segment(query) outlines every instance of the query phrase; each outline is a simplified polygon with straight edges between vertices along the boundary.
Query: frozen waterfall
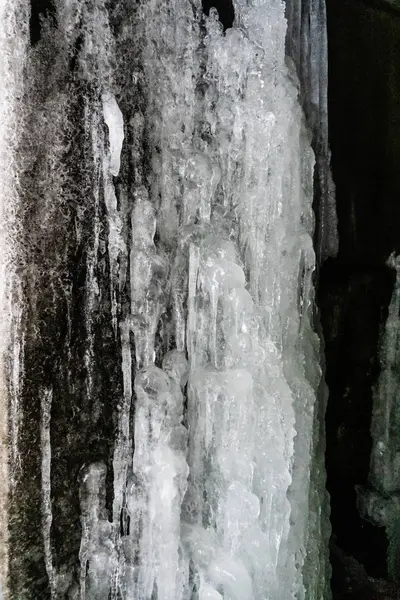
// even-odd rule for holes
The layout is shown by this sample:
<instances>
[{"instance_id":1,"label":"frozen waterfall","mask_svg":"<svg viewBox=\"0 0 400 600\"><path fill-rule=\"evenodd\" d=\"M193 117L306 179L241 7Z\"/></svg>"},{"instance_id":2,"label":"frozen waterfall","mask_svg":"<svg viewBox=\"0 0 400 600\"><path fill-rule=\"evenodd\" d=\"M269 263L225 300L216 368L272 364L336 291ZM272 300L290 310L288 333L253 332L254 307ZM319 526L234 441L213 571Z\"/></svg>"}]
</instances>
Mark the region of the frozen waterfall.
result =
<instances>
[{"instance_id":1,"label":"frozen waterfall","mask_svg":"<svg viewBox=\"0 0 400 600\"><path fill-rule=\"evenodd\" d=\"M235 23L224 32L215 9L204 15L200 0L87 0L56 0L40 25L40 40L30 44L28 1L0 0L2 71L0 126L4 132L0 156L0 257L2 330L0 436L0 463L10 502L0 494L0 598L7 600L329 600L328 552L329 527L324 468L324 412L326 399L314 296L313 187L315 160L325 209L319 212L317 244L320 257L335 253L335 220L326 131L326 17L319 4L306 36L296 24L300 6L290 2L288 39L284 4L279 0L234 0ZM301 77L311 51L311 77ZM299 101L298 66L305 112ZM312 151L310 128L318 142Z\"/></svg>"}]
</instances>

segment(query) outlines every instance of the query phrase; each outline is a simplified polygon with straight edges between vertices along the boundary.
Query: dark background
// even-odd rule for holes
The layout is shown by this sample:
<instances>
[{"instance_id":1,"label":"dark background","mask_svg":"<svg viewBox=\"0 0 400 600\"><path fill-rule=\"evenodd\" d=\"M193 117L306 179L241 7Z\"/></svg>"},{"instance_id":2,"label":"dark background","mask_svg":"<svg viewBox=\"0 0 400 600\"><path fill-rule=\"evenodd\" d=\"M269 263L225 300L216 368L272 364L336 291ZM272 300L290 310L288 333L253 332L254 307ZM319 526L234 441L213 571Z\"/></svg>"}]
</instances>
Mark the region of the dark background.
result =
<instances>
[{"instance_id":1,"label":"dark background","mask_svg":"<svg viewBox=\"0 0 400 600\"><path fill-rule=\"evenodd\" d=\"M394 584L385 588L383 583L365 579L365 574L375 579L386 578L386 554L387 542L384 530L373 526L359 517L356 507L355 484L364 485L368 476L371 444L370 429L373 387L379 375L378 349L380 332L386 318L394 281L394 272L385 265L389 255L400 250L400 13L384 3L367 3L344 0L327 0L329 56L329 135L332 154L332 170L336 188L339 234L339 251L337 259L327 261L322 268L319 285L319 303L326 347L327 382L330 393L326 418L327 434L326 463L331 500L333 587L338 598L400 598L399 588ZM359 569L356 576L349 574L351 557L356 558Z\"/></svg>"}]
</instances>

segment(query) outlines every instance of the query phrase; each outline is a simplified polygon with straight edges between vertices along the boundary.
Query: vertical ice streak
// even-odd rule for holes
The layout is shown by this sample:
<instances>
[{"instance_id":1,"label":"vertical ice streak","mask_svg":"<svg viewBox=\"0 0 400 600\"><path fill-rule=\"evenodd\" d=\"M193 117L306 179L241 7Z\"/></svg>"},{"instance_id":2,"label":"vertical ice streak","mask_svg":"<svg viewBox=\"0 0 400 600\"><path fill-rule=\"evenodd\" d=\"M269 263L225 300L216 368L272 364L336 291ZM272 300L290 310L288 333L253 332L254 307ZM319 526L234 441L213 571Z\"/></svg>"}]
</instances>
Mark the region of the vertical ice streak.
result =
<instances>
[{"instance_id":1,"label":"vertical ice streak","mask_svg":"<svg viewBox=\"0 0 400 600\"><path fill-rule=\"evenodd\" d=\"M113 531L117 555L113 577L112 598L118 598L118 594L125 588L123 581L124 577L128 577L128 569L124 549L124 538L128 533L130 517L127 511L127 480L131 462L132 450L132 438L130 427L132 396L132 356L130 344L130 323L128 319L120 324L120 331L122 358L123 390L122 402L119 408L118 423L113 460L114 481L113 482L114 494L112 511Z\"/></svg>"},{"instance_id":2,"label":"vertical ice streak","mask_svg":"<svg viewBox=\"0 0 400 600\"><path fill-rule=\"evenodd\" d=\"M114 330L117 328L117 301L116 296L118 288L119 276L119 265L118 263L119 255L124 249L124 242L121 236L122 225L120 216L117 205L117 200L114 187L113 178L118 176L120 168L120 158L124 137L124 125L122 113L113 94L107 92L102 95L103 116L108 129L108 137L109 147L108 151L103 150L103 180L105 203L108 211L109 229L108 246L110 270L110 281L111 307Z\"/></svg>"},{"instance_id":3,"label":"vertical ice streak","mask_svg":"<svg viewBox=\"0 0 400 600\"><path fill-rule=\"evenodd\" d=\"M100 184L102 176L102 172L101 157L100 153L101 145L99 137L99 116L95 114L91 114L92 108L88 101L85 107L85 124L88 129L88 133L91 137L94 162L93 184L93 195L94 201L92 218L93 236L93 241L87 254L87 272L85 288L86 293L85 306L87 345L84 359L87 372L87 381L86 388L87 398L91 401L93 394L93 388L95 353L94 344L93 321L93 313L100 300L100 294L96 270L99 247L100 221L99 213L100 211ZM69 324L69 332L71 319L68 314ZM96 413L93 420L97 420L98 416Z\"/></svg>"},{"instance_id":4,"label":"vertical ice streak","mask_svg":"<svg viewBox=\"0 0 400 600\"><path fill-rule=\"evenodd\" d=\"M0 5L0 81L0 128L1 132L0 153L0 350L0 478L2 482L0 492L0 599L8 600L9 592L7 584L8 571L8 494L13 490L7 485L15 483L18 460L18 421L19 369L20 349L23 342L18 340L20 333L19 328L18 307L14 308L12 303L17 301L18 293L14 298L13 291L18 292L15 265L17 224L15 217L18 206L15 171L15 153L19 132L19 103L23 88L23 69L25 64L28 36L29 14L28 2L22 1L12 2L1 0ZM13 425L16 437L12 439L10 451L8 446L10 433L8 428L10 420ZM11 358L7 358L12 344ZM11 390L7 384L11 380Z\"/></svg>"},{"instance_id":5,"label":"vertical ice streak","mask_svg":"<svg viewBox=\"0 0 400 600\"><path fill-rule=\"evenodd\" d=\"M156 218L154 206L148 199L147 191L143 188L137 192L132 213L131 229L132 233L132 243L130 255L131 318L131 325L135 340L136 361L139 368L146 367L154 363L155 355L155 336L160 317L165 308L167 293L167 280L168 266L164 258L157 250L154 243L154 237L156 230Z\"/></svg>"},{"instance_id":6,"label":"vertical ice streak","mask_svg":"<svg viewBox=\"0 0 400 600\"><path fill-rule=\"evenodd\" d=\"M82 536L79 556L81 565L80 578L80 600L108 600L112 584L112 577L115 570L116 554L112 533L112 525L108 518L105 505L106 499L105 487L106 469L105 465L100 462L89 465L83 469L81 477L80 496Z\"/></svg>"},{"instance_id":7,"label":"vertical ice streak","mask_svg":"<svg viewBox=\"0 0 400 600\"><path fill-rule=\"evenodd\" d=\"M15 285L13 303L12 343L12 374L10 384L11 391L10 406L10 470L10 482L11 490L14 489L19 471L21 466L21 460L19 450L19 442L21 414L20 399L21 392L20 385L23 374L24 356L24 335L22 332L22 297L21 290L17 290Z\"/></svg>"},{"instance_id":8,"label":"vertical ice streak","mask_svg":"<svg viewBox=\"0 0 400 600\"><path fill-rule=\"evenodd\" d=\"M51 593L51 598L56 598L56 576L53 565L51 545L51 527L53 519L52 511L51 490L51 423L52 389L43 389L41 400L41 428L40 435L42 460L41 469L42 507L42 530L46 570L48 576Z\"/></svg>"},{"instance_id":9,"label":"vertical ice streak","mask_svg":"<svg viewBox=\"0 0 400 600\"><path fill-rule=\"evenodd\" d=\"M316 154L316 173L319 186L319 199L316 241L316 252L318 260L322 261L329 257L337 255L338 247L337 216L336 212L335 189L330 168L330 152L328 142L328 51L326 5L325 0L285 0L285 12L288 23L288 30L286 38L286 47L288 56L293 60L300 82L302 92L304 108L308 124L314 135L313 147Z\"/></svg>"},{"instance_id":10,"label":"vertical ice streak","mask_svg":"<svg viewBox=\"0 0 400 600\"><path fill-rule=\"evenodd\" d=\"M183 414L183 398L181 387L185 384L186 370L186 358L175 350L165 356L162 370L152 365L138 372L134 382L137 401L135 420L135 450L132 467L132 475L127 490L127 511L130 518L130 531L125 544L127 559L133 581L127 580L131 585L130 589L137 598L151 598L155 592L160 600L173 600L182 596L182 583L180 576L180 544L179 540L180 522L180 507L186 487L187 469L185 458L187 432L181 423Z\"/></svg>"}]
</instances>

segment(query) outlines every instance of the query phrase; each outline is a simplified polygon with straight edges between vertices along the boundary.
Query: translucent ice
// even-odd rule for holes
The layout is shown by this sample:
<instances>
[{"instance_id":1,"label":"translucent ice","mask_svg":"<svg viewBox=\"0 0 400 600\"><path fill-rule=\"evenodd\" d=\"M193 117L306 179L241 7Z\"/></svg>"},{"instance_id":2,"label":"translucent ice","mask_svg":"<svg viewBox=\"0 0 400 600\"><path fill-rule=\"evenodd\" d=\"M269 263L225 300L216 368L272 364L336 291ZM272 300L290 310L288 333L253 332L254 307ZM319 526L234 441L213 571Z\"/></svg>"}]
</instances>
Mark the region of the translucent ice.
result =
<instances>
[{"instance_id":1,"label":"translucent ice","mask_svg":"<svg viewBox=\"0 0 400 600\"><path fill-rule=\"evenodd\" d=\"M104 119L108 128L108 132L110 149L110 159L109 167L110 171L113 176L118 176L120 168L120 159L124 136L124 125L123 116L114 95L109 92L102 95Z\"/></svg>"},{"instance_id":2,"label":"translucent ice","mask_svg":"<svg viewBox=\"0 0 400 600\"><path fill-rule=\"evenodd\" d=\"M0 491L0 598L8 599L9 553L9 505L20 470L21 461L19 448L21 417L20 391L23 368L23 357L24 339L21 326L22 314L21 297L22 283L17 272L18 236L19 226L16 219L20 206L18 183L17 152L23 125L21 106L26 80L26 66L29 49L29 9L23 0L12 1L4 0L0 3L0 51L2 58L0 62L0 129L1 133L0 152L0 351L0 456L0 479L2 483ZM41 481L37 472L37 480Z\"/></svg>"},{"instance_id":3,"label":"translucent ice","mask_svg":"<svg viewBox=\"0 0 400 600\"><path fill-rule=\"evenodd\" d=\"M111 588L112 576L115 568L116 554L112 536L112 526L109 520L105 506L106 501L105 494L105 487L106 469L104 463L93 463L84 469L81 475L80 500L82 531L82 537L80 551L81 570L80 575L80 591L82 599L108 600Z\"/></svg>"},{"instance_id":4,"label":"translucent ice","mask_svg":"<svg viewBox=\"0 0 400 600\"><path fill-rule=\"evenodd\" d=\"M181 387L185 380L187 369L186 358L180 353L174 351L164 357L164 370L151 366L138 373L135 380L137 403L135 422L135 452L133 460L133 478L132 485L127 491L127 510L130 517L130 533L125 545L130 560L134 560L137 565L135 590L138 598L150 598L154 589L158 589L158 598L166 600L174 600L181 597L183 584L179 575L180 569L180 510L187 483L188 467L186 461L187 431L181 424L183 413L183 398Z\"/></svg>"},{"instance_id":5,"label":"translucent ice","mask_svg":"<svg viewBox=\"0 0 400 600\"><path fill-rule=\"evenodd\" d=\"M319 181L320 195L319 193L317 244L318 259L323 260L329 256L336 256L338 249L337 214L336 215L335 189L330 168L330 153L328 142L328 51L326 2L322 0L311 2L306 0L285 0L285 10L288 26L286 38L286 47L288 55L293 60L301 86L303 103L307 119L314 136L314 147L316 154L316 175Z\"/></svg>"}]
</instances>

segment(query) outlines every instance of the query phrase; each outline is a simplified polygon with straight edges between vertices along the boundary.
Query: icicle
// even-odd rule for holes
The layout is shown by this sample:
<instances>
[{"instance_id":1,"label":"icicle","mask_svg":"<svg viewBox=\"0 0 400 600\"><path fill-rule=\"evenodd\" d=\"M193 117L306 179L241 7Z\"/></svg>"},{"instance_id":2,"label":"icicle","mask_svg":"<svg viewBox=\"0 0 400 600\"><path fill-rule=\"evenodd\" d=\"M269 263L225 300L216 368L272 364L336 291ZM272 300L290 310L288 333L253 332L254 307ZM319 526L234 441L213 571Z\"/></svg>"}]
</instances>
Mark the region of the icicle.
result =
<instances>
[{"instance_id":1,"label":"icicle","mask_svg":"<svg viewBox=\"0 0 400 600\"><path fill-rule=\"evenodd\" d=\"M147 192L143 189L138 192L132 214L132 244L130 256L131 306L131 318L132 328L135 338L136 360L139 368L146 367L154 362L155 354L155 336L160 317L165 308L167 293L167 281L168 267L164 257L157 252L153 240L155 233L155 213L153 205L147 200Z\"/></svg>"},{"instance_id":2,"label":"icicle","mask_svg":"<svg viewBox=\"0 0 400 600\"><path fill-rule=\"evenodd\" d=\"M195 351L195 337L197 329L197 316L195 304L197 285L197 280L199 264L199 250L198 245L190 244L188 284L188 313L187 336L188 355L190 356L192 369L196 368L198 356Z\"/></svg>"},{"instance_id":3,"label":"icicle","mask_svg":"<svg viewBox=\"0 0 400 600\"><path fill-rule=\"evenodd\" d=\"M81 566L80 573L80 600L95 598L97 600L108 600L111 588L112 576L115 571L116 555L115 548L112 538L112 526L107 517L105 506L105 488L106 468L103 463L94 463L83 469L81 477L80 496L82 535L79 557Z\"/></svg>"},{"instance_id":4,"label":"icicle","mask_svg":"<svg viewBox=\"0 0 400 600\"><path fill-rule=\"evenodd\" d=\"M120 159L124 137L124 122L122 114L114 95L109 92L102 94L103 112L105 122L108 128L109 140L109 170L112 176L117 177L120 169Z\"/></svg>"},{"instance_id":5,"label":"icicle","mask_svg":"<svg viewBox=\"0 0 400 600\"><path fill-rule=\"evenodd\" d=\"M308 0L286 0L285 4L288 27L286 38L286 47L288 55L294 62L293 70L297 68L297 74L300 81L304 108L309 126L313 133L314 139L314 149L316 153L316 173L319 183L320 193L318 210L317 253L318 261L323 261L327 258L336 256L338 249L338 239L335 188L332 178L330 167L330 153L328 143L328 101L327 97L328 77L328 53L326 11L326 2L319 0L312 2Z\"/></svg>"},{"instance_id":6,"label":"icicle","mask_svg":"<svg viewBox=\"0 0 400 600\"><path fill-rule=\"evenodd\" d=\"M109 132L109 152L104 153L103 164L103 176L104 194L109 220L109 228L108 247L110 266L111 309L114 329L116 332L117 326L117 295L119 276L119 255L126 252L125 242L122 236L122 224L120 215L117 206L117 200L113 180L112 178L118 176L120 167L120 158L124 137L124 126L123 117L115 98L111 93L105 93L102 98L103 106L103 116Z\"/></svg>"},{"instance_id":7,"label":"icicle","mask_svg":"<svg viewBox=\"0 0 400 600\"><path fill-rule=\"evenodd\" d=\"M382 344L380 360L382 369L374 396L373 416L371 426L371 431L374 442L371 458L370 480L373 486L385 494L389 494L399 489L400 481L400 453L397 449L393 433L396 429L393 424L399 422L400 414L397 401L397 392L400 386L400 381L397 375L397 366L400 362L400 330L399 326L400 302L400 258L393 255L389 258L388 264L397 271L394 289L391 301Z\"/></svg>"},{"instance_id":8,"label":"icicle","mask_svg":"<svg viewBox=\"0 0 400 600\"><path fill-rule=\"evenodd\" d=\"M13 352L12 361L11 395L10 404L10 437L11 441L10 456L10 478L11 492L15 487L16 481L21 468L19 449L19 442L21 414L20 399L20 383L22 378L24 365L24 347L25 337L22 331L22 318L21 289L19 293L14 295L13 308L14 316L12 326L12 336L13 340L12 345Z\"/></svg>"},{"instance_id":9,"label":"icicle","mask_svg":"<svg viewBox=\"0 0 400 600\"><path fill-rule=\"evenodd\" d=\"M51 599L56 597L56 577L53 564L51 545L51 527L53 518L52 514L51 493L51 434L50 430L51 424L52 389L45 389L42 394L41 401L41 432L40 430L42 462L41 466L42 512L42 530L46 570L48 576L51 593Z\"/></svg>"},{"instance_id":10,"label":"icicle","mask_svg":"<svg viewBox=\"0 0 400 600\"><path fill-rule=\"evenodd\" d=\"M164 357L163 370L153 366L139 372L135 380L137 403L135 422L135 449L133 461L133 477L131 485L127 490L127 508L130 519L130 534L126 541L127 562L133 561L133 557L137 556L134 583L135 597L141 600L150 598L156 589L160 600L175 600L182 597L183 582L180 576L180 507L185 492L188 469L185 458L187 441L187 431L181 423L183 414L183 396L180 388L185 385L187 368L185 356L173 350Z\"/></svg>"},{"instance_id":11,"label":"icicle","mask_svg":"<svg viewBox=\"0 0 400 600\"><path fill-rule=\"evenodd\" d=\"M17 235L19 226L16 218L20 205L18 193L17 151L20 140L21 128L21 100L23 96L26 77L26 63L29 45L29 3L24 0L3 0L0 4L0 72L0 129L1 133L0 154L0 349L0 544L0 599L7 600L11 598L8 587L9 565L9 516L10 494L18 476L19 451L18 442L20 415L20 408L18 398L22 368L22 353L24 341L20 327L21 307L13 305L13 301L19 296L20 286L20 279L16 269L16 258L19 250ZM10 435L12 435L11 448L9 448ZM11 346L11 358L9 354Z\"/></svg>"},{"instance_id":12,"label":"icicle","mask_svg":"<svg viewBox=\"0 0 400 600\"><path fill-rule=\"evenodd\" d=\"M130 333L130 326L128 321L121 324L121 338L123 385L123 397L122 404L119 408L118 421L118 431L113 460L114 478L114 497L113 516L114 528L119 528L128 468L129 458L132 450L132 446L130 438L130 425L129 427L132 396L132 361L129 335Z\"/></svg>"}]
</instances>

